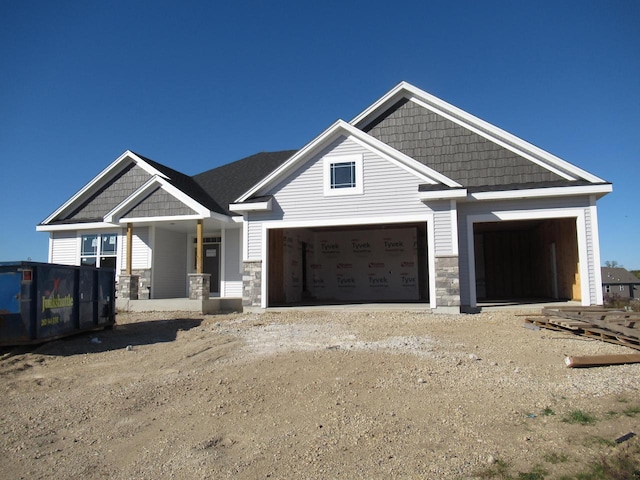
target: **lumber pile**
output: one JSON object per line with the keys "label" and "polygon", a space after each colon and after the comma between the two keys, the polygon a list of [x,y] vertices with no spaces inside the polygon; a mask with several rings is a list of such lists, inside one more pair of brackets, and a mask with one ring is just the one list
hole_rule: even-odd
{"label": "lumber pile", "polygon": [[640,351],[640,313],[600,307],[554,307],[552,308],[543,308],[541,316],[530,316],[525,319],[525,326],[533,325],[542,328],[574,334],[597,339],[607,342],[626,346]]}

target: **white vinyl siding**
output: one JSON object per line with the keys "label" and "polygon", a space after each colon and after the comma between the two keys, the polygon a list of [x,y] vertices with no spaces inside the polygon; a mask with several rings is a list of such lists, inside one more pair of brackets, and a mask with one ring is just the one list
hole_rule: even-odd
{"label": "white vinyl siding", "polygon": [[224,231],[223,243],[224,253],[224,263],[221,297],[233,297],[238,298],[242,297],[242,282],[241,259],[241,250],[240,246],[241,236],[241,229],[229,229]]}
{"label": "white vinyl siding", "polygon": [[[255,212],[249,213],[248,234],[248,259],[261,259],[262,222],[273,220],[296,221],[330,221],[342,219],[365,218],[375,218],[377,223],[392,222],[400,216],[422,217],[426,220],[433,211],[419,200],[418,186],[426,181],[403,168],[371,152],[349,139],[341,138],[308,161],[266,194],[274,196],[276,208],[271,212],[261,213]],[[363,155],[363,195],[343,196],[324,196],[324,171],[322,159],[327,155],[336,156]]]}
{"label": "white vinyl siding", "polygon": [[[426,209],[418,199],[418,186],[424,181],[400,167],[368,151],[354,142],[344,139],[329,150],[325,151],[313,158],[271,192],[284,213],[282,220],[322,219],[327,218],[336,219],[356,216],[368,216],[403,215],[426,213]],[[364,195],[328,197],[324,196],[323,164],[321,158],[329,154],[335,156],[363,154],[363,179]]]}
{"label": "white vinyl siding", "polygon": [[454,252],[453,244],[452,227],[451,204],[448,200],[444,202],[433,202],[428,204],[434,212],[434,250],[435,256],[452,255]]}
{"label": "white vinyl siding", "polygon": [[[149,231],[149,227],[134,227],[132,242],[132,269],[134,270],[151,268],[151,251]],[[127,247],[126,233],[123,233],[122,238],[121,260],[120,265],[123,270],[126,266]]]}
{"label": "white vinyl siding", "polygon": [[52,232],[50,246],[51,244],[50,261],[53,263],[68,265],[78,265],[80,256],[79,251],[80,245],[78,235],[76,231],[71,231],[69,232]]}
{"label": "white vinyl siding", "polygon": [[184,297],[187,290],[187,255],[184,247],[186,240],[186,233],[177,232],[156,228],[154,239],[154,263],[152,271],[152,278],[151,285],[153,298],[177,298]]}
{"label": "white vinyl siding", "polygon": [[273,218],[273,214],[253,213],[253,212],[248,215],[250,221],[245,223],[245,228],[247,228],[248,256],[247,260],[261,260],[261,240],[262,236],[261,229],[263,220],[269,220]]}

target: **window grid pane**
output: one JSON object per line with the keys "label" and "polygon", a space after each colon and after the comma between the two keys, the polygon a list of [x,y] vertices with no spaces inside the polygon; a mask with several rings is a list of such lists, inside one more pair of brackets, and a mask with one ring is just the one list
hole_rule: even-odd
{"label": "window grid pane", "polygon": [[353,188],[356,186],[355,179],[356,178],[355,171],[355,162],[342,162],[331,164],[331,189],[348,188]]}
{"label": "window grid pane", "polygon": [[81,256],[95,256],[97,253],[97,248],[98,244],[97,235],[83,235],[82,237]]}
{"label": "window grid pane", "polygon": [[117,234],[103,234],[102,237],[101,251],[101,255],[106,256],[115,256],[117,248]]}

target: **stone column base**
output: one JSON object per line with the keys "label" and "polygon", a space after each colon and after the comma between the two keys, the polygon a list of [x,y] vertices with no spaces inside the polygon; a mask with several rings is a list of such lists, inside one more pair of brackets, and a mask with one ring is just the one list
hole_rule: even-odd
{"label": "stone column base", "polygon": [[118,282],[118,297],[122,299],[133,300],[137,300],[139,297],[139,275],[126,275],[120,274]]}
{"label": "stone column base", "polygon": [[193,300],[197,300],[208,299],[210,295],[211,274],[189,274],[189,299]]}
{"label": "stone column base", "polygon": [[440,311],[448,313],[456,308],[459,314],[460,300],[460,291],[459,268],[458,256],[443,256],[435,258],[436,294],[436,310],[440,309]]}
{"label": "stone column base", "polygon": [[262,261],[254,261],[252,262],[243,262],[243,306],[250,307],[261,307],[262,280]]}

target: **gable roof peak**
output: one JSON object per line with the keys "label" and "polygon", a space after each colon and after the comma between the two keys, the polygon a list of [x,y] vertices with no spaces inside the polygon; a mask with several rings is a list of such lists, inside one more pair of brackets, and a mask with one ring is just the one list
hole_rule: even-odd
{"label": "gable roof peak", "polygon": [[256,195],[263,195],[266,188],[278,181],[295,169],[299,164],[307,160],[320,151],[334,140],[342,136],[349,138],[359,143],[367,149],[375,151],[381,155],[398,161],[424,176],[429,183],[438,183],[450,187],[461,187],[461,185],[448,177],[420,163],[343,120],[339,119],[302,148],[293,154],[290,158],[235,200],[235,203],[242,203]]}
{"label": "gable roof peak", "polygon": [[368,127],[374,123],[388,110],[402,100],[408,100],[490,140],[537,164],[570,181],[581,179],[593,183],[606,183],[604,180],[546,151],[443,100],[405,81],[402,81],[358,115],[349,123],[355,127],[366,131]]}

